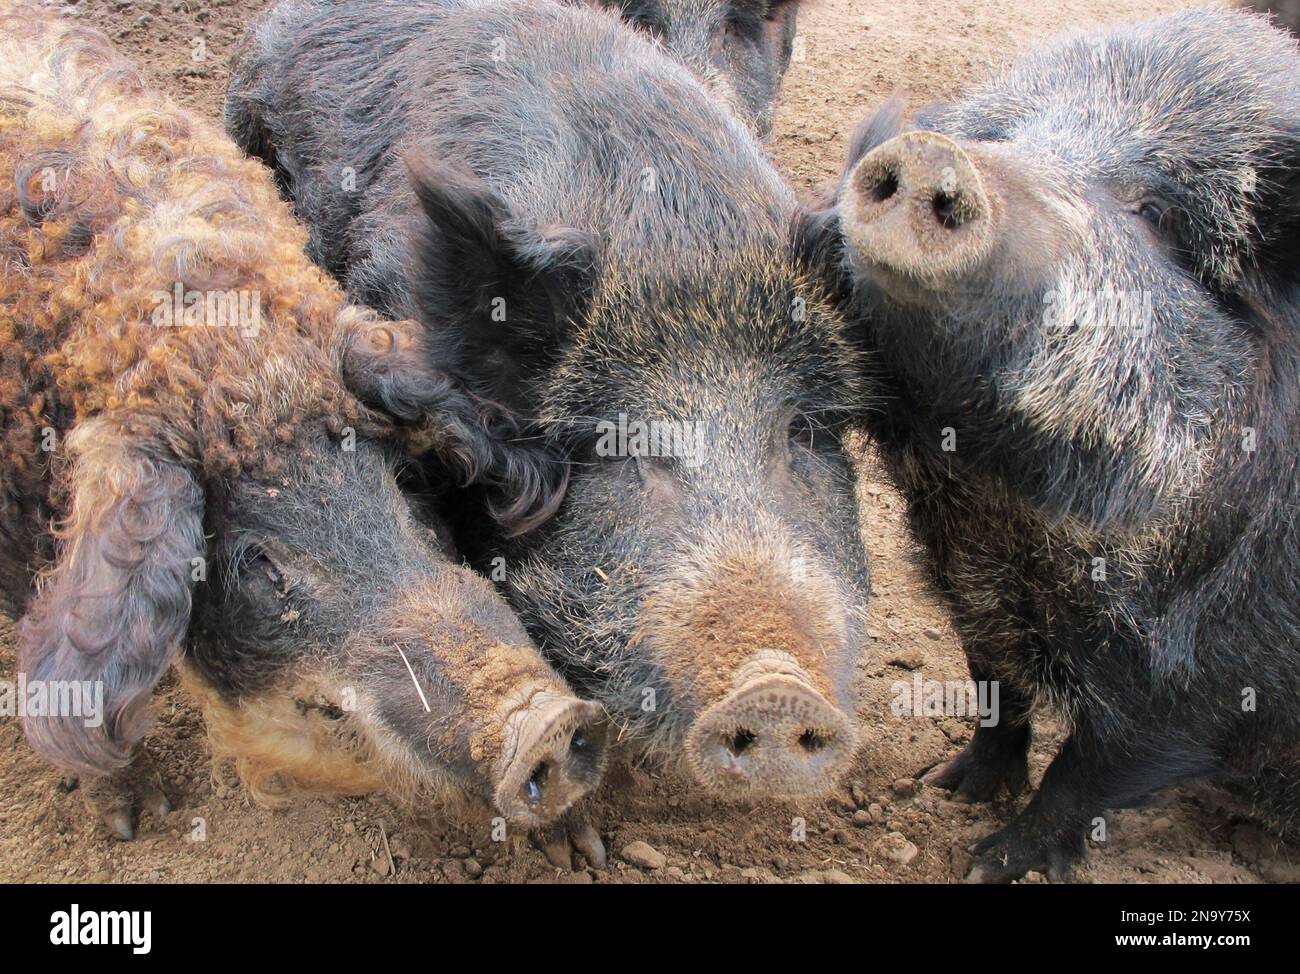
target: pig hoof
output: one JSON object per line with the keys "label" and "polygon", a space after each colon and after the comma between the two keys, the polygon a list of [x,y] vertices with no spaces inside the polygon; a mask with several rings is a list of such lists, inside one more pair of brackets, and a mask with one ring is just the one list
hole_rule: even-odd
{"label": "pig hoof", "polygon": [[1055,834],[1040,833],[1031,826],[1022,826],[1019,819],[978,843],[975,848],[976,859],[966,878],[966,883],[1001,884],[1013,882],[1032,870],[1044,872],[1052,882],[1069,882],[1072,876],[1073,864],[1087,853],[1082,831],[1066,831]]}
{"label": "pig hoof", "polygon": [[604,869],[607,863],[606,851],[599,833],[583,816],[570,812],[553,824],[533,831],[530,835],[531,840],[553,866],[568,871],[573,869],[572,853],[577,852],[584,856],[589,866],[598,869]]}
{"label": "pig hoof", "polygon": [[526,708],[515,712],[507,722],[506,734],[505,767],[495,793],[495,805],[509,818],[535,827],[554,821],[579,799],[598,784],[604,772],[606,732],[603,709],[597,704],[543,691],[533,695]]}
{"label": "pig hoof", "polygon": [[164,792],[160,778],[152,762],[144,752],[140,752],[131,765],[115,774],[103,777],[79,776],[79,789],[90,813],[104,824],[114,839],[128,842],[135,838],[138,812],[149,811],[160,823],[174,808]]}
{"label": "pig hoof", "polygon": [[1019,752],[1003,755],[986,753],[977,755],[969,746],[952,760],[933,769],[921,778],[926,785],[951,792],[953,801],[972,803],[984,803],[992,800],[1004,784],[1012,796],[1022,794],[1028,785],[1028,754]]}
{"label": "pig hoof", "polygon": [[769,674],[749,681],[704,712],[689,733],[686,744],[687,757],[698,780],[708,789],[737,796],[794,798],[817,795],[831,788],[848,766],[857,747],[858,733],[851,719],[800,678],[786,674]]}

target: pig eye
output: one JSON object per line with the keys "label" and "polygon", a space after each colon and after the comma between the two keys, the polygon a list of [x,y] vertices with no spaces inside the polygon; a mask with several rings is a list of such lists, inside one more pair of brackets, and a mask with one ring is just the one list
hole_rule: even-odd
{"label": "pig eye", "polygon": [[1187,215],[1183,209],[1175,203],[1164,198],[1149,196],[1140,200],[1133,211],[1138,218],[1149,227],[1166,250],[1169,257],[1190,272],[1196,273],[1196,254],[1189,245]]}
{"label": "pig eye", "polygon": [[729,43],[741,41],[751,44],[758,42],[762,37],[771,12],[749,9],[733,9],[724,21],[717,43]]}
{"label": "pig eye", "polygon": [[265,586],[277,591],[287,591],[289,583],[286,573],[272,554],[262,547],[241,552],[235,562],[238,574],[245,582],[258,586]]}
{"label": "pig eye", "polygon": [[1165,212],[1165,207],[1160,202],[1152,200],[1148,200],[1141,203],[1138,210],[1138,215],[1155,228],[1160,229]]}
{"label": "pig eye", "polygon": [[224,587],[250,619],[274,620],[288,609],[288,601],[294,586],[286,573],[274,559],[259,546],[250,546],[234,552],[222,570],[226,581]]}
{"label": "pig eye", "polygon": [[1146,197],[1138,203],[1136,212],[1139,217],[1158,233],[1167,237],[1176,237],[1179,230],[1179,210],[1175,205],[1164,199],[1157,197]]}
{"label": "pig eye", "polygon": [[810,418],[800,412],[790,419],[787,432],[788,439],[792,447],[798,446],[808,450],[814,449],[816,438],[815,428]]}

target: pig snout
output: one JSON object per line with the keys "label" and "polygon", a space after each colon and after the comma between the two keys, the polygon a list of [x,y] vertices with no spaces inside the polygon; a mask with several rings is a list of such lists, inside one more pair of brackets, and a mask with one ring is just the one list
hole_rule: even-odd
{"label": "pig snout", "polygon": [[768,676],[740,687],[702,715],[688,736],[687,751],[698,778],[716,791],[761,793],[774,797],[796,797],[825,791],[847,767],[856,747],[856,732],[848,718],[805,682],[785,676]]}
{"label": "pig snout", "polygon": [[644,621],[648,637],[637,649],[651,652],[690,721],[683,726],[683,758],[694,779],[707,791],[735,799],[810,797],[830,791],[850,765],[858,742],[853,700],[854,664],[862,633],[840,580],[811,559],[793,557],[779,546],[761,544],[732,548],[733,539],[704,557],[705,572],[650,603]]}
{"label": "pig snout", "polygon": [[698,780],[713,791],[789,798],[825,792],[847,768],[857,747],[857,732],[851,719],[816,690],[797,668],[774,668],[760,664],[743,668],[737,675],[735,688],[699,716],[687,736],[687,757]]}
{"label": "pig snout", "polygon": [[948,137],[931,132],[917,131],[897,136],[865,155],[850,174],[841,201],[843,230],[859,261],[925,284],[961,276],[974,268],[988,253],[998,221],[995,204],[972,157]]}
{"label": "pig snout", "polygon": [[505,721],[504,745],[494,799],[496,807],[513,820],[542,823],[553,821],[599,783],[604,771],[606,734],[603,709],[598,704],[543,690],[533,693],[525,705],[512,711]]}

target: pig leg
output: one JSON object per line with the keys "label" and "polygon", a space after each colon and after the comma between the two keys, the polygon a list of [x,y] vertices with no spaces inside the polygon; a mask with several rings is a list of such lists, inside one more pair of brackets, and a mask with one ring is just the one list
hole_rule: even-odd
{"label": "pig leg", "polygon": [[[927,785],[950,791],[954,800],[975,803],[992,801],[1003,784],[1012,796],[1021,794],[1028,786],[1028,753],[1031,740],[1031,714],[1032,696],[1004,679],[999,684],[998,722],[986,726],[981,722],[977,724],[972,740],[955,758],[930,771],[923,779]],[[972,679],[979,685],[992,682],[992,671],[977,659],[971,656],[969,664]]]}
{"label": "pig leg", "polygon": [[133,840],[139,811],[150,811],[159,822],[173,809],[163,789],[160,776],[146,751],[140,747],[131,764],[110,776],[74,776],[66,779],[68,788],[77,787],[92,816],[103,822],[114,838],[125,841]]}
{"label": "pig leg", "polygon": [[1039,790],[1024,811],[1008,825],[975,846],[976,862],[967,877],[969,883],[1009,883],[1031,870],[1044,871],[1052,881],[1068,881],[1074,863],[1086,854],[1086,839],[1107,809],[1133,806],[1157,791],[1213,770],[1214,760],[1208,751],[1172,734],[1135,740],[1088,723],[1081,719],[1046,772]]}

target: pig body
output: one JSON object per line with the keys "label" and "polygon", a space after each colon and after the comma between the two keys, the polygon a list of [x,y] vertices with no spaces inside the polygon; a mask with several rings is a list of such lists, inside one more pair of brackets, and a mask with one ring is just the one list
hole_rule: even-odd
{"label": "pig body", "polygon": [[[439,536],[439,520],[399,488],[398,473],[409,437],[437,443],[446,479],[492,483],[515,519],[550,504],[549,461],[512,441],[509,421],[428,365],[415,322],[387,322],[353,305],[303,254],[304,239],[263,167],[246,159],[221,132],[144,91],[140,77],[102,35],[23,4],[0,9],[0,169],[15,176],[0,216],[3,365],[2,586],[11,608],[21,613],[20,668],[28,683],[85,685],[103,703],[98,722],[79,713],[27,713],[24,730],[36,751],[82,779],[82,789],[117,837],[131,838],[133,803],[145,798],[161,814],[168,806],[139,749],[152,688],[175,659],[204,700],[215,750],[237,756],[253,794],[267,797],[276,782],[349,793],[384,786],[414,799],[462,798],[491,805],[521,827],[549,826],[600,777],[599,709],[573,697],[489,583],[459,566]],[[350,754],[322,747],[352,738]]]}
{"label": "pig body", "polygon": [[225,117],[237,140],[273,164],[312,230],[314,255],[346,280],[352,295],[394,316],[415,315],[429,325],[439,360],[477,392],[540,422],[551,448],[573,463],[566,503],[547,526],[516,543],[471,529],[459,536],[486,571],[497,558],[506,591],[546,653],[579,688],[605,705],[630,742],[683,763],[711,790],[734,795],[801,795],[829,788],[854,753],[854,673],[870,576],[858,533],[853,473],[843,442],[860,395],[857,364],[838,317],[818,301],[788,247],[792,197],[746,128],[715,103],[691,74],[609,15],[559,4],[426,2],[417,3],[280,3],[251,33],[236,66]]}
{"label": "pig body", "polygon": [[646,32],[705,83],[710,92],[765,139],[770,136],[776,99],[794,51],[800,0],[569,0],[614,11],[636,29]]}
{"label": "pig body", "polygon": [[1300,54],[1289,37],[1242,13],[1200,12],[1058,41],[951,105],[929,109],[902,135],[894,105],[860,129],[835,209],[808,215],[802,240],[860,323],[863,340],[881,367],[883,409],[872,428],[909,502],[913,531],[932,556],[937,582],[952,608],[974,680],[999,682],[1002,716],[930,780],[971,801],[1026,787],[1031,708],[1041,700],[1057,705],[1071,731],[1028,806],[1010,825],[982,842],[971,878],[1008,881],[1036,868],[1061,878],[1103,828],[1106,810],[1135,804],[1172,785],[1202,779],[1243,785],[1282,829],[1296,825],[1300,705],[1300,524],[1297,514],[1300,437],[1300,204]]}

